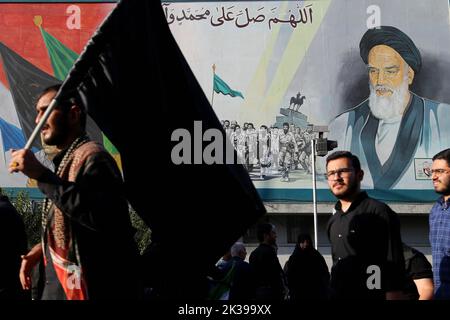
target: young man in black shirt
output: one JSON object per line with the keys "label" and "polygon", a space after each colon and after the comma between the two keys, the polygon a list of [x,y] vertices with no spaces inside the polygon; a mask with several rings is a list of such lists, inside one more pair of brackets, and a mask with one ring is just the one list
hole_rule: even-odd
{"label": "young man in black shirt", "polygon": [[423,253],[403,243],[403,250],[405,262],[406,280],[404,290],[405,299],[412,300],[432,300],[434,291],[433,277],[432,266]]}
{"label": "young man in black shirt", "polygon": [[275,227],[269,223],[264,223],[257,226],[257,236],[260,244],[251,254],[249,258],[249,263],[254,272],[256,289],[255,298],[258,301],[281,301],[285,298],[284,273],[278,260],[276,248],[276,239],[277,237]]}
{"label": "young man in black shirt", "polygon": [[331,191],[338,199],[327,227],[328,234],[332,249],[333,266],[331,274],[331,296],[335,299],[396,299],[401,297],[401,290],[404,284],[404,262],[399,220],[396,214],[385,204],[369,197],[366,192],[360,190],[360,185],[365,173],[361,169],[359,159],[351,153],[346,151],[336,151],[327,158],[327,169],[326,176]]}

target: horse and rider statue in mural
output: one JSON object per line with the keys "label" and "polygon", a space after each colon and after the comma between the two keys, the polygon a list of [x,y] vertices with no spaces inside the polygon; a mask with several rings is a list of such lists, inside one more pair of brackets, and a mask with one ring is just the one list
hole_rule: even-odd
{"label": "horse and rider statue in mural", "polygon": [[298,112],[301,106],[303,105],[304,101],[306,98],[304,95],[303,97],[299,91],[296,96],[297,97],[291,97],[290,102],[289,109],[293,110]]}

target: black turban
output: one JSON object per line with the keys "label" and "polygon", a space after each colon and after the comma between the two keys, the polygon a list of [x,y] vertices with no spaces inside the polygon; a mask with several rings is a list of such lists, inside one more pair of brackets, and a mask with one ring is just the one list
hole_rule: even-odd
{"label": "black turban", "polygon": [[363,36],[360,43],[360,53],[361,57],[366,64],[368,63],[368,55],[370,50],[377,45],[385,45],[390,47],[400,54],[400,55],[414,71],[416,74],[420,71],[422,64],[422,60],[420,52],[412,40],[404,33],[395,27],[389,26],[381,26],[377,28],[369,29]]}

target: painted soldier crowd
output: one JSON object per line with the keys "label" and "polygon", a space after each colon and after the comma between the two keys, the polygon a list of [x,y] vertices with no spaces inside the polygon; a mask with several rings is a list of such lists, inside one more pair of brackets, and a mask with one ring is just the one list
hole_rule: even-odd
{"label": "painted soldier crowd", "polygon": [[242,127],[235,121],[223,120],[222,124],[228,138],[231,142],[237,152],[238,157],[250,173],[254,172],[259,172],[260,178],[265,179],[274,176],[281,176],[281,181],[285,182],[289,182],[289,173],[293,170],[302,170],[306,173],[311,173],[311,141],[313,138],[312,127],[309,126],[304,129],[288,123],[283,123],[283,127],[279,128],[275,125],[269,127],[263,124],[257,130],[252,123],[244,123]]}

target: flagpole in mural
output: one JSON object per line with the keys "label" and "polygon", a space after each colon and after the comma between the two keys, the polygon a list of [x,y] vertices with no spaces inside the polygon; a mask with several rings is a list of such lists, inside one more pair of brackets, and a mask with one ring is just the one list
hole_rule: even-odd
{"label": "flagpole in mural", "polygon": [[213,108],[214,104],[214,100],[215,86],[215,80],[216,74],[215,76],[216,65],[214,64],[212,65],[213,73],[213,87],[212,94],[211,105]]}

